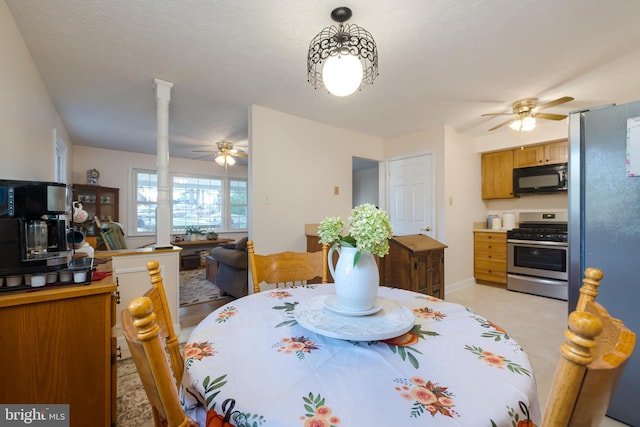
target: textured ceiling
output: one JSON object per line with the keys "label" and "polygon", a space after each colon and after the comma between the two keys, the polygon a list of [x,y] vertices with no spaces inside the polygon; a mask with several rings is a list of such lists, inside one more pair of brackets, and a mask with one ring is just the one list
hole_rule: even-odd
{"label": "textured ceiling", "polygon": [[[194,158],[192,150],[207,149],[223,138],[246,146],[249,105],[254,104],[378,137],[389,137],[445,124],[478,136],[505,119],[480,117],[484,113],[508,111],[513,100],[537,96],[542,103],[563,96],[573,96],[576,101],[547,110],[556,114],[600,104],[626,102],[640,98],[637,71],[640,67],[640,1],[634,0],[428,0],[358,0],[346,1],[214,0],[6,0],[74,144],[150,153],[156,152],[156,130],[154,77],[173,82],[170,109],[170,155]],[[334,7],[347,5],[354,11],[350,22],[370,30],[378,44],[380,74],[373,85],[344,99],[313,88],[306,80],[306,55],[309,42],[322,28],[332,24],[329,14]],[[506,127],[494,132],[513,132]]]}

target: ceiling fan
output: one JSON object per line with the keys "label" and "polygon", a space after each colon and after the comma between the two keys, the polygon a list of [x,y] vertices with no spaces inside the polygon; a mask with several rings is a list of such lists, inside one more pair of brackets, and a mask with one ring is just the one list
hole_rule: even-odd
{"label": "ceiling fan", "polygon": [[218,141],[217,144],[218,151],[202,150],[193,150],[193,152],[210,153],[196,158],[194,159],[202,159],[211,156],[215,156],[214,158],[215,162],[221,166],[233,166],[236,162],[236,157],[241,158],[248,158],[248,154],[237,149],[235,149],[233,143],[228,141]]}
{"label": "ceiling fan", "polygon": [[574,100],[573,97],[565,96],[538,106],[538,98],[526,98],[513,102],[512,107],[512,112],[498,113],[490,113],[482,114],[482,116],[490,116],[513,115],[514,117],[489,129],[490,132],[506,125],[515,130],[521,130],[528,131],[532,130],[535,126],[537,119],[555,120],[564,120],[568,115],[547,113],[539,113],[539,111]]}

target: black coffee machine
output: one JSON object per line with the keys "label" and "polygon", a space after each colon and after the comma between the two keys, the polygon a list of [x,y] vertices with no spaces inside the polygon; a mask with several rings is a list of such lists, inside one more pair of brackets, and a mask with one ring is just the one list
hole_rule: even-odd
{"label": "black coffee machine", "polygon": [[70,187],[62,183],[31,181],[0,180],[0,276],[7,276],[60,270],[66,268],[71,258],[71,252],[67,249],[66,238],[66,221],[62,215],[70,213],[72,193]]}

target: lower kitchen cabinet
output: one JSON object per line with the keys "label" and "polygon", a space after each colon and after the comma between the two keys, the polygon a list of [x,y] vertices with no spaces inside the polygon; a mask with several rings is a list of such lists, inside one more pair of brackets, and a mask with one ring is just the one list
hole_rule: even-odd
{"label": "lower kitchen cabinet", "polygon": [[507,253],[506,232],[475,231],[474,234],[474,277],[479,282],[488,282],[497,284],[506,285],[507,281]]}
{"label": "lower kitchen cabinet", "polygon": [[107,427],[116,425],[116,383],[115,340],[112,333],[115,311],[115,285],[111,277],[88,285],[67,286],[36,291],[0,295],[0,346],[2,350],[0,361],[0,403],[9,404],[31,405],[69,404],[69,426],[74,427],[97,426]]}
{"label": "lower kitchen cabinet", "polygon": [[444,250],[447,246],[425,235],[409,235],[407,236],[396,236],[389,240],[390,248],[389,253],[380,259],[379,265],[382,285],[404,289],[429,295],[439,298],[444,298],[445,292],[444,269]]}
{"label": "lower kitchen cabinet", "polygon": [[171,249],[153,249],[147,248],[126,250],[102,251],[96,251],[96,258],[110,258],[112,263],[113,277],[117,285],[117,301],[115,321],[115,335],[117,340],[118,352],[123,357],[129,357],[130,353],[121,329],[121,313],[128,308],[129,303],[134,299],[141,296],[152,287],[147,267],[148,262],[156,260],[159,264],[169,309],[176,333],[180,334],[179,313],[179,280],[180,248],[175,247]]}

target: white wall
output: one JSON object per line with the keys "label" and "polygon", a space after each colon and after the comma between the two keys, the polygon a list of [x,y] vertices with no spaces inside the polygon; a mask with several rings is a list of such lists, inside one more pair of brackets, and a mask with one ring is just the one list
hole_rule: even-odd
{"label": "white wall", "polygon": [[[55,177],[54,161],[55,157],[55,131],[68,148],[68,167],[70,171],[72,150],[67,133],[60,119],[45,86],[8,8],[4,1],[0,1],[0,77],[0,127],[2,134],[0,141],[0,179],[17,179],[53,181]],[[68,182],[71,175],[67,172]]]}
{"label": "white wall", "polygon": [[[137,168],[156,170],[157,160],[155,155],[102,149],[83,146],[74,146],[73,183],[86,183],[86,170],[96,168],[100,173],[99,185],[103,186],[119,188],[119,222],[123,224],[128,235],[130,229],[129,206],[132,206],[132,169]],[[169,163],[169,173],[177,172],[192,175],[247,177],[247,166],[236,165],[229,167],[227,171],[212,161],[195,160],[171,157]],[[149,243],[154,243],[156,237],[135,237],[127,236],[127,246],[131,248],[139,247]],[[220,237],[236,238],[247,233],[229,233]]]}
{"label": "white wall", "polygon": [[445,235],[445,243],[449,246],[445,251],[445,283],[450,284],[470,280],[473,276],[473,237],[472,226],[473,222],[486,220],[486,211],[481,199],[481,155],[469,149],[473,146],[473,139],[469,136],[458,132],[450,126],[445,126],[445,150],[444,169],[445,195],[444,199]]}
{"label": "white wall", "polygon": [[[347,220],[352,207],[352,156],[380,161],[383,157],[383,143],[380,139],[312,121],[253,105],[250,114],[250,157],[249,161],[250,197],[250,237],[256,241],[256,251],[261,253],[278,252],[287,250],[306,251],[306,240],[303,225],[321,222],[325,217],[338,215]],[[334,195],[334,186],[339,186],[340,194]]]}

